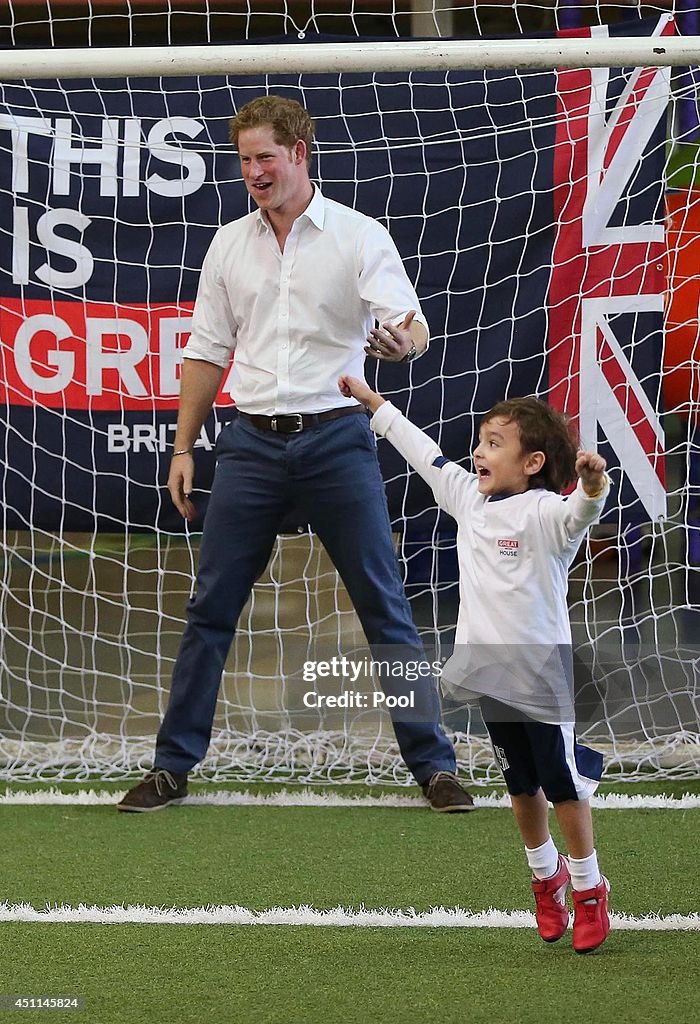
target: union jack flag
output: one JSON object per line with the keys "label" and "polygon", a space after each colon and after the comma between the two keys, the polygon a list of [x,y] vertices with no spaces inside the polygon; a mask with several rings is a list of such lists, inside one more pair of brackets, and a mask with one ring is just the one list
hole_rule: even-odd
{"label": "union jack flag", "polygon": [[[665,245],[663,221],[648,218],[648,205],[643,211],[644,221],[635,217],[635,193],[644,189],[637,174],[648,147],[668,110],[671,68],[637,68],[623,73],[607,68],[558,71],[558,109],[554,172],[556,232],[550,288],[549,373],[552,402],[578,419],[583,445],[596,448],[599,427],[614,450],[625,473],[651,519],[663,518],[666,513],[664,438],[657,407],[632,365],[631,351],[644,340],[645,314],[663,313],[665,282]],[[671,36],[675,30],[673,19],[664,15],[652,31],[652,36]],[[607,36],[608,28],[590,28],[574,35]],[[617,74],[617,90],[611,93],[612,77]]]}

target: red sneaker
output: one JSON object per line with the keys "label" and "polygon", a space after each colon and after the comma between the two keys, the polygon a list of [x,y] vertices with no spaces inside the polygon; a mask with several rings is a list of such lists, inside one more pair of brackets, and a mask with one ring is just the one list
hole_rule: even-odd
{"label": "red sneaker", "polygon": [[532,887],[536,903],[536,917],[539,934],[545,942],[555,942],[563,936],[569,924],[569,912],[566,905],[566,898],[567,890],[570,884],[570,875],[567,863],[560,854],[559,859],[559,868],[555,875],[543,880],[533,878]]}
{"label": "red sneaker", "polygon": [[610,924],[608,912],[608,895],[610,891],[610,884],[606,878],[602,877],[601,882],[594,888],[587,890],[573,892],[574,912],[573,939],[573,947],[576,952],[582,954],[591,952],[600,946],[605,940],[610,930]]}

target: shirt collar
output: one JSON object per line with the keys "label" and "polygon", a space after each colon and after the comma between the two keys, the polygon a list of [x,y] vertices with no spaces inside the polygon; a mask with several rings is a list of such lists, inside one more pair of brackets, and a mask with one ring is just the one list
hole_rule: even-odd
{"label": "shirt collar", "polygon": [[318,186],[314,184],[314,193],[311,201],[301,216],[306,217],[320,230],[324,229],[326,207],[325,206],[325,200]]}
{"label": "shirt collar", "polygon": [[542,488],[528,488],[526,491],[513,493],[507,492],[501,492],[488,496],[488,501],[491,502],[499,501],[529,493],[533,490],[538,490]]}
{"label": "shirt collar", "polygon": [[[298,219],[307,218],[320,230],[324,230],[326,208],[325,204],[325,200],[318,186],[314,184],[314,193],[312,199],[307,207],[303,212]],[[259,207],[255,212],[256,220],[256,225],[259,232],[270,229],[269,221]]]}

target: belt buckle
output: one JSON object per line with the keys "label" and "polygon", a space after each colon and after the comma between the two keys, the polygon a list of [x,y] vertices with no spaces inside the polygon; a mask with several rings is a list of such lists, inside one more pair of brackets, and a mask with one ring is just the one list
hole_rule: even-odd
{"label": "belt buckle", "polygon": [[[304,428],[303,423],[303,414],[286,414],[279,416],[273,416],[270,425],[272,430],[276,432],[287,433],[297,433],[302,432]],[[278,426],[278,420],[284,420],[292,419],[296,420],[296,426],[291,429],[280,430]]]}

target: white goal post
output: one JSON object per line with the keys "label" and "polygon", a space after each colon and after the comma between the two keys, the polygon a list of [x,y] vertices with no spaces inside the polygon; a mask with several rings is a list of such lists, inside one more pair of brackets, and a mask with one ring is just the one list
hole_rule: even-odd
{"label": "white goal post", "polygon": [[578,39],[555,40],[549,39],[488,41],[476,40],[442,40],[428,41],[320,43],[273,45],[220,45],[183,47],[74,49],[0,52],[3,80],[31,79],[40,67],[42,77],[69,78],[151,77],[276,74],[286,63],[298,73],[365,73],[401,71],[456,71],[468,69],[529,69],[607,67],[665,67],[700,64],[700,36],[676,38]]}
{"label": "white goal post", "polygon": [[[215,228],[245,203],[234,160],[223,163],[228,116],[256,93],[281,91],[306,103],[317,123],[317,176],[326,194],[364,210],[389,225],[427,309],[433,336],[430,353],[403,375],[381,378],[392,397],[456,459],[465,459],[476,427],[495,396],[524,389],[565,406],[572,391],[584,439],[606,445],[614,458],[614,505],[585,545],[571,575],[570,606],[580,670],[592,680],[583,686],[584,736],[607,751],[609,771],[629,779],[643,775],[696,777],[700,771],[698,704],[699,569],[689,553],[700,537],[697,348],[674,364],[662,352],[662,315],[675,332],[697,329],[697,318],[672,319],[673,301],[695,276],[680,267],[693,241],[693,194],[666,216],[670,250],[664,241],[664,180],[682,137],[675,112],[690,87],[670,69],[700,63],[700,37],[661,35],[672,19],[662,14],[653,35],[457,41],[449,40],[3,51],[0,75],[0,227],[7,241],[0,301],[3,546],[0,599],[0,779],[129,778],[150,764],[196,562],[197,537],[130,512],[141,490],[156,492],[154,517],[167,516],[163,482],[176,406],[177,350],[186,334],[201,256]],[[322,715],[300,702],[299,652],[366,656],[364,640],[346,593],[315,537],[302,533],[282,536],[244,614],[224,677],[210,755],[201,768],[202,777],[230,780],[409,782],[385,715],[344,712]],[[431,649],[448,649],[456,611],[455,536],[405,466],[383,453],[399,549],[419,629]],[[445,704],[446,728],[455,736],[461,772],[474,782],[500,780],[478,712]],[[690,380],[687,399],[662,399],[664,380],[675,372]],[[119,498],[100,505],[99,487],[107,481]],[[208,458],[216,437],[213,427],[198,445]],[[51,525],[47,512],[59,504],[67,513]]]}

